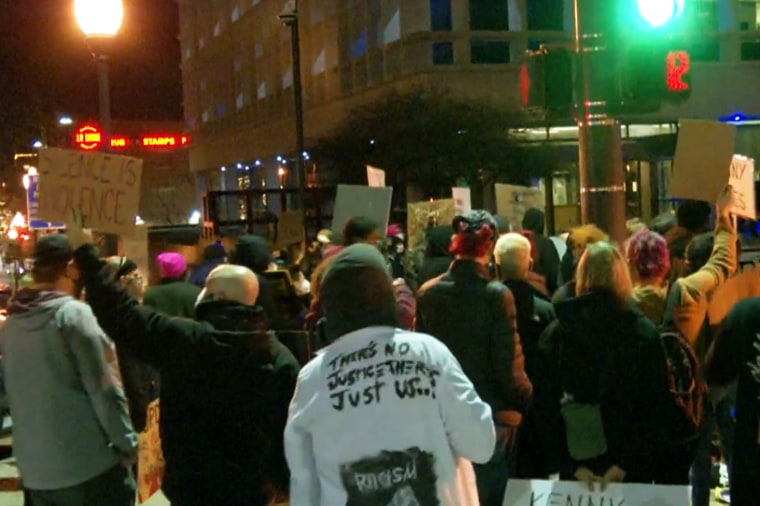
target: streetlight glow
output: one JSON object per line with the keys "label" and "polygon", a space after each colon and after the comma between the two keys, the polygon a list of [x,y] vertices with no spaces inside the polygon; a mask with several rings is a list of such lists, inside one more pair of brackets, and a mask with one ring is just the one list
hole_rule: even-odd
{"label": "streetlight glow", "polygon": [[123,17],[123,5],[122,0],[75,0],[74,5],[75,15],[80,28],[87,37],[114,37],[120,29]]}
{"label": "streetlight glow", "polygon": [[659,27],[664,25],[682,14],[685,4],[684,0],[638,0],[637,5],[639,14],[643,20],[653,27]]}
{"label": "streetlight glow", "polygon": [[73,119],[69,116],[61,116],[58,120],[59,125],[64,126],[69,126],[73,124]]}

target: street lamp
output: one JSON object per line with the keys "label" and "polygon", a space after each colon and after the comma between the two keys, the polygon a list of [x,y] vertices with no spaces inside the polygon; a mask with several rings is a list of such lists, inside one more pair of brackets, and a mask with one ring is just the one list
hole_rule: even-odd
{"label": "street lamp", "polygon": [[81,30],[88,39],[98,71],[100,122],[106,141],[103,146],[108,146],[111,133],[110,91],[109,86],[108,59],[105,53],[106,43],[116,35],[120,29],[123,17],[123,5],[122,0],[74,0],[74,8],[77,21]]}
{"label": "street lamp", "polygon": [[71,126],[73,123],[73,119],[69,116],[64,115],[64,116],[59,117],[58,121],[59,125],[64,126]]}
{"label": "street lamp", "polygon": [[304,226],[306,228],[307,208],[305,193],[305,174],[303,154],[305,151],[303,107],[301,65],[298,5],[296,0],[289,0],[284,9],[278,18],[285,26],[290,28],[291,32],[292,65],[296,138],[296,175],[298,196],[302,210]]}

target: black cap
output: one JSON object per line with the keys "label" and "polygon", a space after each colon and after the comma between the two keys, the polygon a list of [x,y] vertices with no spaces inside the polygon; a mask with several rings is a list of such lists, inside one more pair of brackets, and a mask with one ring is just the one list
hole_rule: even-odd
{"label": "black cap", "polygon": [[475,233],[485,226],[490,227],[494,235],[496,235],[498,228],[498,224],[491,214],[483,210],[472,210],[466,214],[455,217],[452,224],[455,233]]}
{"label": "black cap", "polygon": [[53,234],[41,238],[36,244],[33,255],[33,260],[36,266],[56,266],[68,263],[73,259],[74,251],[66,235],[60,234]]}

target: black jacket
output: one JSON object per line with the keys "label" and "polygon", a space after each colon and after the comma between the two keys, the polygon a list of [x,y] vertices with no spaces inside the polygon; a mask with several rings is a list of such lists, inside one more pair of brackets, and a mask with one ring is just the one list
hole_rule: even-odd
{"label": "black jacket", "polygon": [[453,259],[449,252],[449,248],[453,231],[450,226],[440,226],[428,229],[425,233],[427,244],[424,257],[418,272],[417,281],[420,287],[428,281],[437,277],[447,272]]}
{"label": "black jacket", "polygon": [[530,379],[533,375],[533,366],[537,356],[539,339],[550,323],[556,319],[554,308],[544,295],[528,282],[519,280],[508,280],[504,283],[513,294],[516,308],[516,320],[523,352],[525,357],[525,370]]}
{"label": "black jacket", "polygon": [[159,285],[149,288],[145,293],[143,303],[166,315],[171,316],[187,318],[193,318],[195,315],[195,305],[198,297],[201,291],[201,288],[189,282],[179,279],[162,279]]}
{"label": "black jacket", "polygon": [[449,272],[425,284],[418,293],[416,330],[436,337],[447,345],[460,362],[465,373],[471,380],[481,398],[490,405],[495,415],[501,411],[514,411],[525,412],[532,396],[532,386],[524,370],[524,359],[516,324],[516,313],[513,295],[502,283],[489,280],[486,268],[472,261],[456,260],[452,264]]}
{"label": "black jacket", "polygon": [[138,303],[109,280],[93,246],[85,246],[75,252],[75,259],[82,272],[88,300],[100,325],[115,342],[132,348],[138,358],[156,367],[162,378],[160,429],[166,466],[163,489],[169,499],[190,493],[203,504],[224,504],[232,506],[265,505],[270,498],[270,483],[283,485],[287,482],[282,439],[288,405],[294,391],[298,367],[294,357],[265,327],[261,309],[222,301],[200,304],[197,313],[198,321],[170,318]]}
{"label": "black jacket", "polygon": [[259,292],[257,304],[262,307],[274,328],[281,328],[282,324],[276,317],[278,312],[274,295],[274,289],[268,279],[264,275],[273,259],[272,252],[265,238],[254,235],[245,235],[240,238],[232,253],[230,263],[246,267],[256,273],[259,284]]}
{"label": "black jacket", "polygon": [[[663,450],[661,424],[669,401],[665,360],[658,331],[651,322],[630,304],[624,307],[616,305],[612,293],[596,292],[577,297],[571,297],[555,302],[557,318],[540,338],[538,359],[532,379],[536,388],[535,405],[541,440],[545,446],[544,450],[558,469],[563,479],[571,479],[579,466],[586,466],[600,476],[612,465],[618,465],[627,473],[626,482],[656,482],[658,478],[649,472],[662,463]],[[609,452],[591,461],[578,462],[571,459],[567,447],[564,422],[560,412],[560,402],[565,393],[571,394],[581,404],[600,404]]]}
{"label": "black jacket", "polygon": [[732,505],[745,506],[756,504],[760,493],[760,443],[758,439],[760,432],[759,422],[760,418],[760,297],[741,300],[731,311],[722,324],[719,332],[707,356],[705,367],[705,377],[711,386],[726,387],[738,379],[736,405],[736,425],[733,446],[733,471],[731,479]]}
{"label": "black jacket", "polygon": [[522,221],[522,228],[533,233],[533,238],[537,251],[537,260],[533,268],[535,272],[546,278],[547,288],[552,294],[557,288],[560,274],[560,260],[558,252],[551,239],[544,236],[545,226],[545,214],[537,208],[532,208],[527,210]]}

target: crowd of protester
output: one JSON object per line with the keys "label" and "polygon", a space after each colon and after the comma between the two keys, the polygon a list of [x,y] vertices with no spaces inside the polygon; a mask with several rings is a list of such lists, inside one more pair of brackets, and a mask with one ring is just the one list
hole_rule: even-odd
{"label": "crowd of protester", "polygon": [[[593,488],[616,482],[691,486],[693,506],[708,506],[712,483],[713,443],[717,433],[730,471],[731,504],[753,506],[760,495],[760,299],[742,299],[721,323],[709,321],[711,295],[737,271],[739,241],[730,215],[733,193],[727,188],[714,205],[688,201],[674,213],[629,225],[631,235],[619,246],[592,223],[571,230],[562,246],[544,235],[545,215],[534,208],[517,225],[479,209],[455,218],[452,225],[427,228],[423,248],[411,249],[401,226],[387,228],[361,215],[348,221],[339,237],[325,230],[308,242],[294,268],[283,270],[263,237],[243,236],[229,253],[219,243],[205,247],[202,264],[191,272],[181,254],[166,252],[155,258],[161,281],[146,290],[146,273],[122,256],[101,259],[90,235],[74,217],[65,235],[42,237],[34,250],[33,282],[14,296],[0,335],[6,387],[14,424],[14,454],[32,506],[133,505],[137,434],[145,428],[148,404],[160,398],[160,427],[165,466],[162,489],[173,505],[264,506],[289,498],[291,505],[501,505],[509,478],[572,480]],[[308,354],[284,337],[294,330],[309,338]]]}

